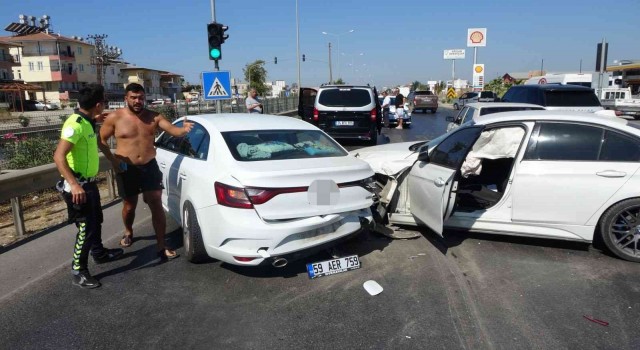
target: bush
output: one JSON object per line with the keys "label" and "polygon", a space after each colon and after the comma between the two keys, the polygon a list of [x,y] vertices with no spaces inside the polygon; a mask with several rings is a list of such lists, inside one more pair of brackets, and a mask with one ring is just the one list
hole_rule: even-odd
{"label": "bush", "polygon": [[24,116],[25,115],[20,115],[18,119],[20,124],[24,127],[27,127],[29,125],[30,121],[30,119],[29,118]]}
{"label": "bush", "polygon": [[4,155],[9,169],[23,169],[51,163],[53,158],[53,154],[56,146],[55,142],[40,136],[28,138],[25,136],[19,138],[12,134],[7,134],[3,136],[4,146]]}
{"label": "bush", "polygon": [[77,102],[70,102],[69,105],[69,107],[74,108],[76,108],[78,104]]}

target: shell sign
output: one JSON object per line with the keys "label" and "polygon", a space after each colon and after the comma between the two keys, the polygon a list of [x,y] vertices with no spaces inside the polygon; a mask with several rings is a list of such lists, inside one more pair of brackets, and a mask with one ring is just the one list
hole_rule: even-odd
{"label": "shell sign", "polygon": [[486,36],[487,28],[469,28],[467,38],[467,47],[486,47]]}
{"label": "shell sign", "polygon": [[475,73],[479,73],[478,74],[482,73],[484,69],[483,65],[479,65],[479,64],[474,67],[474,69]]}

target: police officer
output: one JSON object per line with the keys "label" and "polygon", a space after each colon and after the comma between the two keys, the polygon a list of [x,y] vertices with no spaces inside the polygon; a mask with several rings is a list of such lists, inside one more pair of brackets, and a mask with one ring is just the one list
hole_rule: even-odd
{"label": "police officer", "polygon": [[79,91],[79,109],[66,120],[62,128],[60,140],[54,154],[54,161],[63,178],[57,186],[66,202],[69,216],[69,222],[74,222],[78,230],[74,247],[72,267],[72,284],[84,288],[95,288],[100,286],[100,282],[88,273],[88,255],[91,254],[95,263],[99,264],[111,261],[123,254],[123,249],[107,249],[102,245],[101,226],[103,219],[99,191],[95,181],[99,166],[98,143],[95,130],[97,121],[102,121],[107,114],[103,112],[105,107],[104,88],[98,84],[89,84]]}

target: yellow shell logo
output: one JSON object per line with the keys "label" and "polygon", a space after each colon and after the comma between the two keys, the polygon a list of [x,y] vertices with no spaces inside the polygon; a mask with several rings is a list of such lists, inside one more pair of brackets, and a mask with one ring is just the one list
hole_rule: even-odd
{"label": "yellow shell logo", "polygon": [[483,67],[481,66],[476,66],[474,69],[476,73],[481,73],[483,71]]}
{"label": "yellow shell logo", "polygon": [[483,34],[479,31],[475,31],[470,35],[470,39],[472,43],[476,44],[482,42],[482,41],[484,38]]}

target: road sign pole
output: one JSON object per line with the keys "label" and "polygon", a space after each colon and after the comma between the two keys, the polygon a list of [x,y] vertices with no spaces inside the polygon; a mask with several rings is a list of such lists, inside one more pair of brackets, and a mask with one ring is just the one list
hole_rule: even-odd
{"label": "road sign pole", "polygon": [[452,83],[451,87],[456,88],[454,87],[455,83],[455,59],[453,59],[452,62]]}

